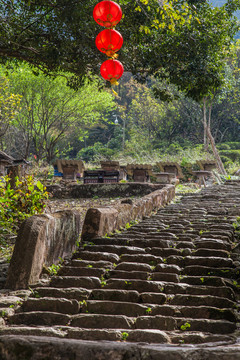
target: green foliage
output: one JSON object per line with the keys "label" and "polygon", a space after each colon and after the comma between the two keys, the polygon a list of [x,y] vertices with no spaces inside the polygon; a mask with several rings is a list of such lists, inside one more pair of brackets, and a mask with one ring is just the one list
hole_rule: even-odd
{"label": "green foliage", "polygon": [[217,145],[217,148],[220,150],[230,150],[231,148],[229,144],[225,143]]}
{"label": "green foliage", "polygon": [[127,332],[122,332],[122,341],[126,341],[129,335]]}
{"label": "green foliage", "polygon": [[189,329],[190,329],[191,326],[190,323],[186,322],[185,324],[181,325],[180,329],[183,331],[185,331]]}
{"label": "green foliage", "polygon": [[52,264],[51,266],[47,267],[47,270],[50,276],[58,275],[57,274],[60,269],[61,269],[62,265],[60,264]]}
{"label": "green foliage", "polygon": [[104,145],[98,142],[96,142],[93,146],[89,146],[80,150],[77,155],[77,158],[81,158],[82,160],[87,162],[96,161],[100,159],[106,159],[110,160],[114,154],[115,153],[114,150],[107,148],[106,145]]}
{"label": "green foliage", "polygon": [[[230,42],[238,28],[232,13],[239,7],[239,2],[235,0],[229,0],[226,6],[214,9],[208,1],[197,1],[173,0],[169,1],[147,0],[136,1],[128,0],[118,0],[125,16],[119,25],[124,38],[124,46],[121,52],[121,58],[127,71],[130,71],[141,80],[150,74],[157,74],[162,77],[168,78],[179,86],[190,95],[198,99],[207,94],[210,89],[218,87],[222,82],[221,71]],[[86,74],[90,77],[99,73],[99,65],[102,61],[103,57],[94,45],[94,39],[99,29],[92,17],[92,10],[96,4],[96,0],[74,0],[50,1],[46,0],[32,1],[15,1],[8,0],[0,2],[1,24],[0,30],[1,42],[1,56],[6,59],[14,58],[28,61],[49,72],[55,72],[61,70],[70,71],[74,74],[71,83],[74,87],[80,84]]]}
{"label": "green foliage", "polygon": [[148,314],[151,314],[152,310],[149,306],[146,310],[147,315]]}
{"label": "green foliage", "polygon": [[20,103],[21,97],[10,92],[9,85],[9,80],[5,77],[1,76],[3,77],[0,77],[0,137],[2,137],[8,129],[17,115],[20,109]]}
{"label": "green foliage", "polygon": [[5,178],[2,178],[2,182],[0,184],[0,240],[4,240],[9,236],[15,235],[19,227],[23,220],[33,215],[42,213],[45,207],[45,201],[48,197],[48,193],[39,180],[35,186],[33,177],[29,176],[22,180],[16,178],[15,184],[15,188],[12,188],[10,182],[10,178],[6,176]]}
{"label": "green foliage", "polygon": [[54,159],[59,152],[63,153],[67,150],[71,150],[71,145],[76,141],[82,141],[86,137],[88,132],[86,128],[90,129],[95,124],[104,116],[107,111],[112,110],[115,106],[112,95],[104,90],[100,91],[96,79],[89,83],[86,80],[80,89],[74,90],[68,86],[69,73],[60,73],[55,78],[47,77],[44,73],[25,64],[21,64],[21,66],[11,66],[11,69],[5,67],[1,69],[3,74],[7,73],[9,81],[9,87],[11,91],[16,92],[21,95],[21,109],[17,117],[13,123],[14,127],[21,130],[16,140],[21,147],[20,149],[26,158],[29,154],[30,147],[37,157],[37,161],[45,158],[49,164]]}
{"label": "green foliage", "polygon": [[223,155],[224,157],[229,159],[233,161],[237,161],[240,162],[240,150],[220,150],[220,154],[222,158]]}

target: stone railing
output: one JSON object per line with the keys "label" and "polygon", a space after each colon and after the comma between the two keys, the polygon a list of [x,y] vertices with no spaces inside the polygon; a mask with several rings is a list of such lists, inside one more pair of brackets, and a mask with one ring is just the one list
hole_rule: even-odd
{"label": "stone railing", "polygon": [[150,194],[143,197],[134,202],[124,203],[115,207],[101,207],[89,209],[86,215],[82,232],[82,240],[89,240],[109,234],[122,227],[131,221],[136,220],[140,220],[151,215],[152,212],[168,204],[175,196],[175,187],[172,185],[167,185],[163,189],[154,191]]}
{"label": "stone railing", "polygon": [[82,231],[82,239],[86,240],[112,233],[114,231],[123,227],[132,220],[140,220],[151,215],[152,212],[162,207],[171,201],[175,195],[175,188],[172,184],[133,201],[129,198],[124,200],[121,204],[116,207],[103,207],[88,209],[82,229],[80,223],[80,215],[77,211],[67,210],[57,212],[51,215],[36,215],[25,220],[20,229],[16,242],[13,255],[11,260],[6,284],[6,288],[11,289],[23,289],[38,282],[44,265],[48,266],[59,263],[59,258],[70,257],[73,252],[76,248],[76,242],[79,238]]}

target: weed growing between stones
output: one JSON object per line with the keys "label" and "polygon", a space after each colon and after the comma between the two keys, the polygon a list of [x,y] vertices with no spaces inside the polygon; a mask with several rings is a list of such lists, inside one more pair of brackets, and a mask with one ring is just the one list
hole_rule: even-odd
{"label": "weed growing between stones", "polygon": [[51,266],[47,267],[47,270],[50,276],[52,276],[57,275],[57,274],[61,267],[61,266],[59,263],[58,265],[52,264]]}
{"label": "weed growing between stones", "polygon": [[190,329],[191,326],[190,323],[186,322],[185,324],[181,325],[180,329],[183,331],[185,331],[189,329]]}
{"label": "weed growing between stones", "polygon": [[122,338],[121,336],[122,341],[126,341],[129,335],[127,332],[124,332],[121,334]]}

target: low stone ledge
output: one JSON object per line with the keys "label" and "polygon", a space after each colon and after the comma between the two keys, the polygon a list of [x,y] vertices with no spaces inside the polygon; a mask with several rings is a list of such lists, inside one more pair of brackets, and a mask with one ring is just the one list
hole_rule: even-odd
{"label": "low stone ledge", "polygon": [[80,215],[77,211],[66,210],[55,213],[51,215],[39,215],[33,216],[25,220],[22,225],[18,234],[12,258],[10,264],[6,284],[6,288],[15,290],[27,288],[28,286],[36,283],[39,279],[44,264],[49,266],[55,263],[59,262],[59,257],[63,258],[72,253],[76,246],[76,241],[78,240],[81,228],[80,227]]}
{"label": "low stone ledge", "polygon": [[184,360],[190,359],[199,360],[240,360],[240,349],[239,342],[235,344],[223,343],[212,343],[201,345],[181,345],[134,343],[106,341],[91,341],[77,340],[40,336],[6,335],[0,337],[0,358],[3,360],[31,360],[54,359],[64,360],[75,359],[102,360],[102,359],[115,360]]}
{"label": "low stone ledge", "polygon": [[155,191],[161,189],[166,185],[162,184],[138,183],[133,183],[129,183],[93,184],[73,184],[73,183],[62,185],[57,184],[53,185],[47,185],[47,191],[51,193],[53,197],[58,199],[71,197],[76,199],[81,198],[91,198],[97,196],[100,198],[106,198],[113,197],[111,198],[122,197],[140,196],[142,197]]}
{"label": "low stone ledge", "polygon": [[175,196],[175,185],[167,185],[163,189],[157,190],[147,195],[140,199],[135,200],[135,202],[131,204],[122,203],[116,207],[94,208],[88,209],[85,219],[82,232],[82,240],[89,240],[109,234],[116,230],[126,226],[130,221],[139,220],[151,215],[152,212],[168,204]]}

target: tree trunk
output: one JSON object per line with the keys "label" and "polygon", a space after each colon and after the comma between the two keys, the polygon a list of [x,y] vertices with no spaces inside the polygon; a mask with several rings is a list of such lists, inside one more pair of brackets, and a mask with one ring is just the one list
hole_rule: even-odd
{"label": "tree trunk", "polygon": [[206,105],[206,98],[204,98],[203,101],[203,118],[204,134],[204,151],[207,151],[208,150],[207,137],[207,121],[206,110],[207,112]]}
{"label": "tree trunk", "polygon": [[214,157],[218,167],[220,174],[225,175],[227,175],[226,171],[223,164],[217,149],[216,146],[214,138],[211,133],[211,117],[212,103],[210,106],[209,110],[208,123],[207,120],[207,115],[206,98],[204,98],[203,101],[203,116],[204,136],[204,150],[207,151],[208,149],[209,142],[210,142]]}
{"label": "tree trunk", "polygon": [[[211,118],[212,106],[212,102],[209,106],[208,113],[208,121],[207,126],[211,133]],[[208,150],[210,140],[208,136],[207,137],[206,147]]]}
{"label": "tree trunk", "polygon": [[227,175],[223,164],[217,149],[216,146],[215,141],[211,133],[210,128],[207,127],[207,135],[211,144],[212,150],[219,169],[219,172],[223,175]]}

